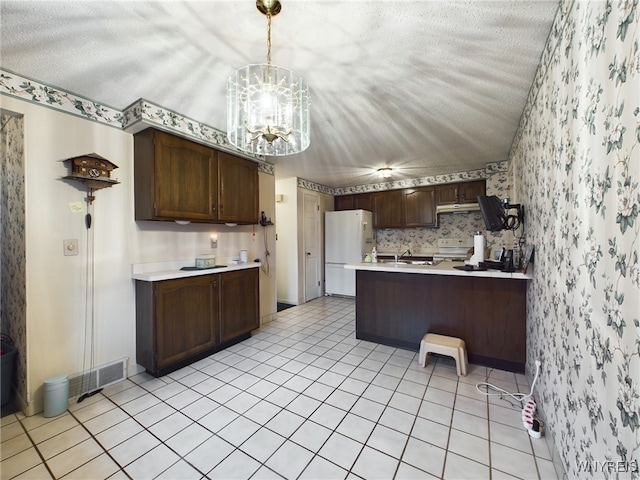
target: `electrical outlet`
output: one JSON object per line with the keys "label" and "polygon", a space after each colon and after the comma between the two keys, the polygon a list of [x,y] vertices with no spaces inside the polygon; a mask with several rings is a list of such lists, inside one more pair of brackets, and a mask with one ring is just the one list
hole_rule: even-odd
{"label": "electrical outlet", "polygon": [[67,256],[73,256],[78,255],[78,239],[67,239],[63,240],[63,247],[64,255]]}

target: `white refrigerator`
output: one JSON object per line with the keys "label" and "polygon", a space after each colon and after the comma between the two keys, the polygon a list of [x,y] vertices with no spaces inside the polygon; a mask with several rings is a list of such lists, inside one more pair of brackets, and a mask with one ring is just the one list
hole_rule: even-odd
{"label": "white refrigerator", "polygon": [[346,211],[325,212],[325,294],[332,295],[355,296],[356,292],[355,270],[348,270],[344,268],[344,264],[362,262],[365,255],[371,251],[375,244],[372,223],[372,213],[364,210],[344,210]]}

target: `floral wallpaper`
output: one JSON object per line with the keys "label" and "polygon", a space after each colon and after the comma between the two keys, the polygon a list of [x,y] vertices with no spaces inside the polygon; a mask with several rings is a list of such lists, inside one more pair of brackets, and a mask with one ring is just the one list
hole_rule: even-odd
{"label": "floral wallpaper", "polygon": [[561,3],[510,154],[514,175],[514,187],[527,202],[526,241],[536,246],[534,277],[527,290],[527,362],[530,368],[538,358],[543,364],[535,392],[539,408],[547,420],[547,440],[559,453],[557,460],[570,478],[640,478],[640,207],[640,12],[637,0],[612,0],[566,1]]}
{"label": "floral wallpaper", "polygon": [[26,398],[26,321],[26,252],[25,239],[24,144],[23,121],[22,117],[3,114],[0,117],[1,127],[0,162],[0,249],[2,253],[0,257],[0,270],[1,274],[0,289],[0,331],[12,339],[18,352],[15,363],[17,386],[17,395],[22,398]]}

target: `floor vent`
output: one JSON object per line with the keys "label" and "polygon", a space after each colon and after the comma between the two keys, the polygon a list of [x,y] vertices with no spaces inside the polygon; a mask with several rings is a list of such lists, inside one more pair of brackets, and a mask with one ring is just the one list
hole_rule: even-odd
{"label": "floor vent", "polygon": [[126,379],[126,373],[127,357],[99,367],[97,367],[87,372],[83,372],[69,378],[69,397],[72,398],[118,382]]}

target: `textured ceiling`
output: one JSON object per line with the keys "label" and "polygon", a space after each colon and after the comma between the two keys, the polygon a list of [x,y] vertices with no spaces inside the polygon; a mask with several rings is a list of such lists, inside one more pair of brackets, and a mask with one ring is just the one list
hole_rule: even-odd
{"label": "textured ceiling", "polygon": [[[386,165],[394,169],[394,180],[458,172],[483,167],[488,163],[506,159],[558,5],[558,0],[380,1],[328,1],[282,0],[282,12],[272,20],[272,62],[300,73],[310,85],[312,97],[312,146],[297,156],[271,158],[278,179],[293,175],[331,187],[351,186],[380,182],[375,170]],[[225,93],[227,77],[237,66],[266,62],[266,18],[257,11],[253,0],[233,1],[9,1],[1,0],[0,67],[122,110],[140,97],[221,130],[226,130]]]}

